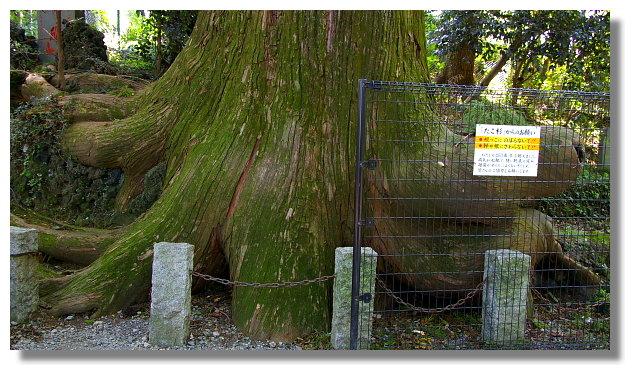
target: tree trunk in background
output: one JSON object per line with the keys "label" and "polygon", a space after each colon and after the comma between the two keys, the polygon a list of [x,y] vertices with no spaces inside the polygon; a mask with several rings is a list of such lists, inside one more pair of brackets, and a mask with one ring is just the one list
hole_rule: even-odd
{"label": "tree trunk in background", "polygon": [[59,79],[58,87],[61,91],[65,90],[64,64],[63,41],[63,33],[62,29],[63,27],[61,19],[61,10],[55,12],[56,17],[57,37],[57,71]]}
{"label": "tree trunk in background", "polygon": [[435,83],[440,84],[473,85],[475,84],[474,73],[474,67],[476,54],[466,43],[459,45],[457,49],[451,51],[445,59],[445,65],[443,69],[435,79]]}

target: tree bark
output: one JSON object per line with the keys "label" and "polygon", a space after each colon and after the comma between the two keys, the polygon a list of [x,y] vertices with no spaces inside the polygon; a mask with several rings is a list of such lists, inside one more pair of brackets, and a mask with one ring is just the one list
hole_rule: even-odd
{"label": "tree bark", "polygon": [[57,59],[58,77],[60,77],[59,82],[59,86],[58,86],[61,91],[65,91],[64,66],[63,39],[63,34],[62,27],[63,27],[61,19],[61,10],[57,10],[59,11],[55,11],[56,16],[57,34]]}
{"label": "tree bark", "polygon": [[474,67],[476,55],[474,51],[470,48],[468,44],[463,43],[449,53],[445,60],[445,66],[435,79],[435,83],[440,84],[469,85],[475,85],[474,72]]}

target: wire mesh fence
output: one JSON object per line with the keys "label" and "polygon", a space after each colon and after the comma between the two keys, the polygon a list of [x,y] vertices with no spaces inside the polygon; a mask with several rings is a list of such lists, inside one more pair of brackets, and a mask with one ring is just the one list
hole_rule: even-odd
{"label": "wire mesh fence", "polygon": [[[371,349],[609,349],[610,341],[610,94],[516,89],[497,90],[474,87],[390,82],[360,81],[359,176],[361,180],[357,202],[356,246],[370,246],[379,254],[372,327],[359,327],[359,331],[371,330]],[[529,257],[523,270],[514,261],[485,277],[487,251],[500,250]],[[499,340],[486,333],[490,323],[505,327]]]}

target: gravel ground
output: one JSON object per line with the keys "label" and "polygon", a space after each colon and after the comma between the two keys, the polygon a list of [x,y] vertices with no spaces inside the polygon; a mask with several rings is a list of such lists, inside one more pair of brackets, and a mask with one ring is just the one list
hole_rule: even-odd
{"label": "gravel ground", "polygon": [[39,312],[34,313],[29,323],[20,324],[11,323],[10,338],[10,349],[15,350],[221,350],[301,350],[301,347],[287,343],[253,340],[241,334],[230,319],[231,296],[227,290],[218,289],[206,295],[193,296],[191,331],[190,339],[186,346],[167,348],[161,348],[148,344],[149,303],[135,306],[112,315],[91,319],[86,315],[71,315],[54,318]]}

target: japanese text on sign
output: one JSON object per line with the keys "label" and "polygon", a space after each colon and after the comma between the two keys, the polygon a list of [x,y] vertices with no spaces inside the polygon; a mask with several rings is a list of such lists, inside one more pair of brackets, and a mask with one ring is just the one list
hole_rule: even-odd
{"label": "japanese text on sign", "polygon": [[525,126],[478,124],[476,128],[473,175],[506,176],[537,176],[540,141],[540,126]]}

